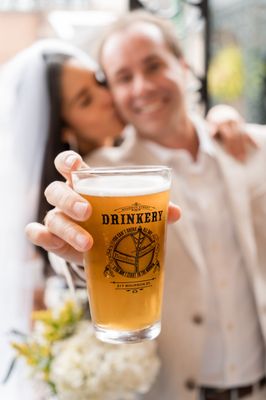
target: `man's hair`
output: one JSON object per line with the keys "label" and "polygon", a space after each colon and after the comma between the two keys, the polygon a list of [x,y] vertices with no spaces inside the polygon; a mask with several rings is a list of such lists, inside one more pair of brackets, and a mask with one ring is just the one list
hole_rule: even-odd
{"label": "man's hair", "polygon": [[161,32],[166,44],[171,52],[179,59],[184,58],[183,54],[174,26],[170,21],[166,20],[147,12],[143,11],[134,11],[123,15],[111,25],[102,38],[98,50],[98,59],[100,63],[103,49],[110,36],[114,35],[113,34],[125,31],[131,26],[138,23],[147,23],[156,26]]}

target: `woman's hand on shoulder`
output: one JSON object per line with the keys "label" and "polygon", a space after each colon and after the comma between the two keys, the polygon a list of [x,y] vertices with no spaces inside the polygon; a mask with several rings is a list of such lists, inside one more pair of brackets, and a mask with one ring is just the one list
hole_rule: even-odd
{"label": "woman's hand on shoulder", "polygon": [[253,148],[257,148],[258,146],[256,142],[252,137],[246,130],[246,125],[244,120],[237,110],[230,106],[226,105],[218,105],[211,108],[206,117],[206,119],[209,123],[211,127],[211,133],[213,137],[220,141],[223,145],[226,151],[239,161],[244,162],[247,158],[250,147]]}

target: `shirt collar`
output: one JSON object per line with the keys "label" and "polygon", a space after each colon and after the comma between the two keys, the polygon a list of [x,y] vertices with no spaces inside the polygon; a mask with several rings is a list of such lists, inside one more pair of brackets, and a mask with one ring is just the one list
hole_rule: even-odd
{"label": "shirt collar", "polygon": [[[215,149],[210,135],[208,126],[204,120],[198,116],[192,115],[190,117],[195,127],[196,131],[199,141],[199,154],[207,154],[212,157],[214,155]],[[187,150],[181,149],[174,149],[165,147],[158,144],[152,141],[148,140],[144,140],[145,146],[154,154],[159,158],[160,162],[169,163],[172,159],[177,157],[184,158],[190,158],[190,155]]]}
{"label": "shirt collar", "polygon": [[213,156],[215,151],[214,143],[213,143],[209,130],[209,128],[205,120],[198,116],[194,115],[190,115],[190,117],[195,127],[197,135],[198,135],[199,143],[199,152],[205,153],[211,156]]}

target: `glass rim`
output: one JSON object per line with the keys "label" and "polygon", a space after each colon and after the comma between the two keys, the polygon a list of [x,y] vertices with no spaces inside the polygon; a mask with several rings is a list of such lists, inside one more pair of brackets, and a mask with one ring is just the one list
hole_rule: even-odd
{"label": "glass rim", "polygon": [[105,175],[124,174],[128,175],[138,173],[148,173],[168,171],[169,173],[172,169],[170,167],[163,165],[131,165],[127,166],[122,166],[100,167],[86,167],[75,171],[71,171],[71,176],[94,175]]}

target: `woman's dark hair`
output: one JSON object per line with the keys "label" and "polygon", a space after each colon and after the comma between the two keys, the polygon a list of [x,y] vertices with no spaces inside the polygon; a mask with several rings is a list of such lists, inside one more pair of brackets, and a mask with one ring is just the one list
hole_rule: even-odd
{"label": "woman's dark hair", "polygon": [[[47,75],[46,73],[49,100],[50,102],[50,119],[48,127],[48,132],[46,145],[44,153],[39,194],[39,201],[37,218],[38,222],[42,223],[47,213],[52,207],[46,200],[44,194],[45,188],[53,181],[58,180],[62,180],[62,176],[59,174],[54,165],[54,158],[62,151],[69,150],[69,145],[62,140],[62,130],[65,125],[62,116],[62,101],[61,78],[63,65],[72,57],[70,55],[62,54],[44,54],[43,57],[47,65]],[[46,251],[40,248],[37,248],[47,263],[48,260]]]}

